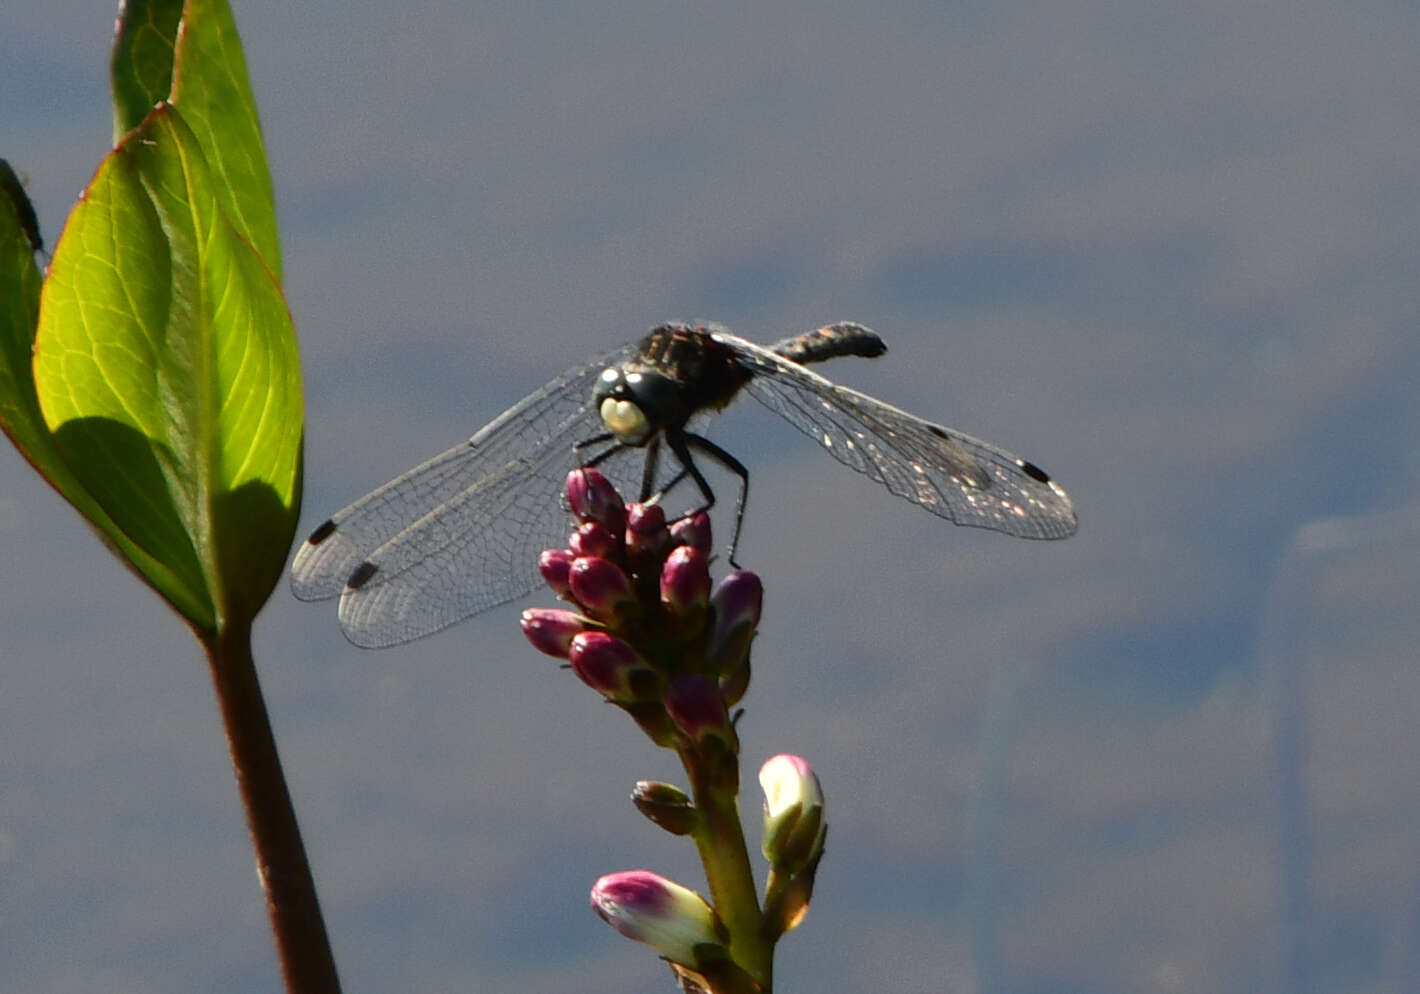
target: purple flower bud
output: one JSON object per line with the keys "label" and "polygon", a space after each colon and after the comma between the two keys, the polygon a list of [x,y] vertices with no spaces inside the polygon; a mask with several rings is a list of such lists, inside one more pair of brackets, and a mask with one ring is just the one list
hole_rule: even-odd
{"label": "purple flower bud", "polygon": [[597,881],[590,893],[592,907],[601,918],[628,938],[647,944],[671,961],[692,966],[711,951],[702,947],[720,947],[728,943],[728,935],[712,908],[695,892],[644,869],[606,875]]}
{"label": "purple flower bud", "polygon": [[521,617],[521,626],[524,634],[535,648],[551,656],[567,660],[573,638],[587,630],[587,619],[569,610],[535,608],[525,610]]}
{"label": "purple flower bud", "polygon": [[674,835],[685,835],[694,830],[699,823],[700,815],[684,791],[669,784],[653,781],[638,781],[631,795],[631,799],[639,811],[651,821]]}
{"label": "purple flower bud", "polygon": [[618,538],[606,525],[596,521],[589,521],[581,524],[571,537],[568,547],[575,557],[593,557],[612,558],[618,556],[621,550]]}
{"label": "purple flower bud", "polygon": [[649,557],[658,553],[670,544],[670,536],[666,524],[664,510],[659,504],[632,503],[627,510],[626,547],[629,555]]}
{"label": "purple flower bud", "polygon": [[664,700],[666,710],[677,727],[692,741],[699,743],[712,736],[733,742],[733,732],[722,696],[715,681],[699,673],[684,673],[672,678],[666,689]]}
{"label": "purple flower bud", "polygon": [[747,661],[749,647],[762,613],[763,587],[757,575],[747,570],[738,570],[725,577],[711,596],[711,605],[714,610],[713,628],[707,648],[707,657],[712,661],[715,671],[723,675],[734,673]]}
{"label": "purple flower bud", "polygon": [[660,580],[660,594],[662,603],[675,615],[685,617],[704,610],[708,605],[710,586],[708,558],[704,551],[683,545],[672,550],[662,570]]}
{"label": "purple flower bud", "polygon": [[781,754],[767,761],[760,770],[759,779],[765,796],[763,855],[778,872],[793,874],[816,862],[822,851],[827,826],[824,817],[824,799],[818,779],[807,762],[798,756]]}
{"label": "purple flower bud", "polygon": [[605,476],[595,469],[584,468],[571,470],[566,481],[566,494],[572,514],[580,522],[596,521],[604,525],[615,534],[621,533],[626,524],[626,510],[620,494]]}
{"label": "purple flower bud", "polygon": [[573,560],[569,573],[569,583],[572,595],[591,615],[599,620],[613,620],[635,603],[629,579],[621,569],[610,561],[597,557],[580,557]]}
{"label": "purple flower bud", "polygon": [[713,597],[717,614],[717,629],[728,629],[742,625],[757,626],[762,613],[763,589],[762,582],[756,574],[748,570],[738,570],[726,576],[717,587]]}
{"label": "purple flower bud", "polygon": [[549,549],[540,554],[538,564],[540,573],[550,588],[560,597],[567,597],[570,593],[570,569],[574,556],[566,549]]}
{"label": "purple flower bud", "polygon": [[678,520],[671,525],[670,531],[673,539],[677,544],[690,546],[708,553],[712,550],[712,538],[709,515],[705,512],[701,511]]}
{"label": "purple flower bud", "polygon": [[584,683],[613,701],[632,701],[645,691],[644,685],[653,672],[630,645],[620,639],[601,631],[582,631],[571,639],[567,656],[573,670]]}

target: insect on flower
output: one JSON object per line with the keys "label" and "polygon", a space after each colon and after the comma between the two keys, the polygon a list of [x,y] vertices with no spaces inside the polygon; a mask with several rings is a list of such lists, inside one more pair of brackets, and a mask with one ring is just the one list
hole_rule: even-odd
{"label": "insect on flower", "polygon": [[733,564],[748,487],[748,471],[735,457],[699,432],[701,423],[744,391],[787,420],[841,462],[883,484],[889,491],[952,522],[1031,539],[1063,539],[1076,531],[1076,515],[1067,493],[1036,465],[979,439],[928,421],[819,376],[806,365],[840,356],[876,357],[887,351],[879,336],[858,323],[841,322],[764,347],[734,335],[720,325],[665,324],[643,339],[568,371],[510,408],[469,439],[376,490],[323,522],[299,549],[292,568],[293,591],[302,600],[340,597],[339,617],[346,635],[359,646],[380,647],[411,641],[529,592],[537,581],[538,552],[560,544],[567,522],[557,497],[568,469],[596,465],[623,490],[639,490],[642,501],[654,502],[688,479],[705,510],[716,499],[695,458],[714,461],[741,479],[730,549]]}

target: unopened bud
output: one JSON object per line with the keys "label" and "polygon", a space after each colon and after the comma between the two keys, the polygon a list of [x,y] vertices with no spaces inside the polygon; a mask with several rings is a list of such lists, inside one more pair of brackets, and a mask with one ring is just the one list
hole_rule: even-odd
{"label": "unopened bud", "polygon": [[686,673],[675,676],[667,686],[664,699],[666,711],[679,729],[693,742],[700,744],[712,739],[721,740],[735,752],[737,741],[716,681],[699,673]]}
{"label": "unopened bud", "polygon": [[681,622],[681,635],[688,635],[700,629],[708,604],[710,585],[708,558],[705,552],[686,546],[677,546],[668,556],[661,573],[660,582],[660,595],[662,603],[672,615]]}
{"label": "unopened bud", "polygon": [[629,579],[620,568],[608,560],[597,557],[580,557],[573,560],[569,573],[569,583],[572,595],[594,618],[605,621],[614,620],[635,603]]}
{"label": "unopened bud", "polygon": [[670,530],[672,538],[677,544],[689,546],[708,553],[712,550],[712,536],[709,516],[706,512],[700,511],[678,520],[671,525]]}
{"label": "unopened bud", "polygon": [[670,544],[670,535],[667,528],[664,509],[658,504],[633,503],[627,507],[626,548],[629,556],[645,559],[658,554]]}
{"label": "unopened bud", "polygon": [[588,624],[587,619],[570,610],[534,608],[523,611],[521,618],[522,631],[534,647],[548,655],[567,660],[571,643],[576,636],[586,631]]}
{"label": "unopened bud", "polygon": [[713,627],[707,650],[707,656],[717,672],[723,675],[731,674],[747,661],[750,646],[762,613],[763,595],[762,583],[756,574],[747,570],[738,570],[731,573],[721,581],[710,600],[714,613]]}
{"label": "unopened bud", "polygon": [[821,855],[827,825],[824,816],[824,800],[818,779],[806,761],[797,756],[782,754],[765,762],[758,777],[765,796],[763,855],[776,870],[788,874],[798,873]]}
{"label": "unopened bud", "polygon": [[581,524],[571,537],[568,549],[577,557],[598,557],[609,558],[620,554],[619,540],[616,535],[605,525],[597,521],[588,521]]}
{"label": "unopened bud", "polygon": [[566,480],[566,494],[569,508],[576,519],[582,523],[593,521],[603,524],[614,534],[619,534],[625,528],[626,510],[620,494],[607,478],[594,468],[579,468],[570,472]]}
{"label": "unopened bud", "polygon": [[572,638],[567,656],[573,670],[583,682],[610,700],[618,702],[633,701],[651,692],[655,684],[655,673],[627,643],[605,632],[593,630],[584,631]]}
{"label": "unopened bud", "polygon": [[667,783],[652,781],[638,781],[631,795],[631,799],[639,811],[651,821],[674,835],[685,835],[694,830],[700,819],[700,814],[694,807],[689,796],[682,790]]}
{"label": "unopened bud", "polygon": [[567,549],[549,549],[540,554],[538,564],[540,574],[551,589],[560,597],[567,597],[570,593],[570,569],[574,557]]}
{"label": "unopened bud", "polygon": [[601,918],[628,938],[647,944],[669,960],[694,967],[699,958],[717,959],[724,954],[720,948],[728,943],[728,935],[712,908],[695,892],[646,870],[635,870],[607,875],[597,881],[590,893],[592,907]]}

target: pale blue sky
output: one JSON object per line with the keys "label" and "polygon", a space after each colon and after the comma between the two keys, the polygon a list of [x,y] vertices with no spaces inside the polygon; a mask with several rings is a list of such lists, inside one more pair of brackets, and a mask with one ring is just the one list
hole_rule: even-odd
{"label": "pale blue sky", "polygon": [[[813,911],[779,951],[779,990],[835,992],[1402,992],[1420,987],[1420,676],[1414,591],[1420,581],[1419,224],[1420,16],[1407,4],[1058,3],[458,4],[240,4],[236,10],[267,135],[308,393],[306,527],[468,433],[569,365],[671,318],[714,318],[761,342],[842,317],[867,322],[889,342],[886,358],[825,367],[830,376],[1019,452],[1056,475],[1077,501],[1081,533],[1067,543],[1035,544],[948,526],[852,475],[747,400],[710,431],[749,466],[755,483],[740,556],[769,590],[742,732],[747,770],[781,750],[805,755],[824,780],[832,832]],[[299,604],[280,588],[258,626],[258,658],[347,991],[663,991],[665,968],[594,918],[585,893],[600,874],[643,865],[700,887],[691,847],[652,828],[625,800],[634,780],[677,772],[619,716],[521,642],[514,605],[404,649],[362,653],[340,638],[332,606]],[[6,447],[0,457],[0,987],[23,991],[276,992],[280,984],[204,664],[182,627]],[[112,8],[35,3],[0,13],[0,152],[27,176],[49,244],[111,139],[105,74]]]}

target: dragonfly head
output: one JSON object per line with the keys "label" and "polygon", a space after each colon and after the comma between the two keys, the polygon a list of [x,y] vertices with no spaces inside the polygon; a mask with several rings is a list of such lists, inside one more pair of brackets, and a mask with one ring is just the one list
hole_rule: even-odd
{"label": "dragonfly head", "polygon": [[615,367],[610,367],[602,372],[594,393],[594,402],[605,427],[619,443],[637,447],[646,445],[656,433],[677,419],[674,413],[680,406],[676,383],[656,370]]}

